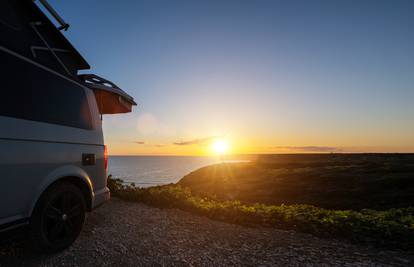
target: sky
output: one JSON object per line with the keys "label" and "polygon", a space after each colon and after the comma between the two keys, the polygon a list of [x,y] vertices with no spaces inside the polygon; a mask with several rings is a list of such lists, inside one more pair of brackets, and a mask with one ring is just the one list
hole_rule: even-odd
{"label": "sky", "polygon": [[302,1],[228,0],[206,1],[158,0],[144,1],[110,0],[81,1],[48,0],[71,26],[65,34],[92,66],[92,72],[111,80],[133,96],[138,104],[132,113],[104,116],[104,135],[111,155],[206,155],[211,153],[210,143],[218,138],[226,141],[232,154],[258,153],[347,152],[414,152],[414,15],[414,1],[351,1]]}

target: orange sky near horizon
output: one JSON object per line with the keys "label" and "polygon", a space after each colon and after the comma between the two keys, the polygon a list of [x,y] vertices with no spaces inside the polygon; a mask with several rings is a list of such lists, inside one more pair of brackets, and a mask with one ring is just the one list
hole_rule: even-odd
{"label": "orange sky near horizon", "polygon": [[[305,145],[301,146],[293,145],[292,146],[286,145],[283,146],[279,145],[254,145],[254,143],[244,142],[241,140],[232,140],[226,137],[225,142],[227,142],[229,147],[227,151],[222,154],[229,155],[256,154],[310,153],[414,153],[414,147],[388,146],[350,146],[346,147]],[[141,141],[123,141],[111,140],[107,142],[110,155],[148,155],[191,156],[216,156],[217,154],[212,147],[213,139],[205,143],[195,143],[194,140],[182,141],[182,143],[192,143],[190,144],[180,144],[180,142],[165,143],[161,143]]]}
{"label": "orange sky near horizon", "polygon": [[[224,140],[228,145],[228,150],[225,154],[231,155],[246,154],[298,153],[414,153],[414,146],[408,144],[414,144],[414,136],[410,135],[410,131],[404,132],[396,132],[391,128],[387,129],[387,125],[376,125],[384,130],[378,131],[356,128],[347,128],[341,125],[335,124],[324,127],[307,128],[307,124],[301,125],[293,121],[280,121],[272,125],[262,124],[256,120],[244,117],[245,121],[233,116],[218,116],[194,118],[191,113],[174,126],[168,125],[161,119],[152,114],[141,112],[139,106],[133,113],[120,115],[104,116],[103,122],[105,139],[110,155],[162,155],[213,156],[217,154],[212,149],[212,143],[216,140]],[[252,126],[248,128],[247,121],[253,121]],[[275,120],[270,118],[264,118],[265,121],[270,119]]]}

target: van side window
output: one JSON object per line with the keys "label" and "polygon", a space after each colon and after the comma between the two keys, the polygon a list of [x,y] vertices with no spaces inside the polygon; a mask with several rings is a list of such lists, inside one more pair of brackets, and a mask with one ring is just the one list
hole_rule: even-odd
{"label": "van side window", "polygon": [[43,72],[39,67],[36,71],[40,70],[38,74],[41,78],[41,86],[37,87],[32,87],[30,93],[30,101],[27,105],[25,111],[25,117],[30,120],[40,121],[45,122],[64,125],[78,128],[89,129],[91,128],[90,113],[86,96],[83,88],[76,85],[52,73]]}
{"label": "van side window", "polygon": [[9,0],[2,0],[0,11],[0,26],[3,27],[7,25],[8,29],[14,30],[18,30],[21,26],[21,22],[16,9],[16,5],[18,8],[19,3],[17,1]]}
{"label": "van side window", "polygon": [[[5,81],[3,80],[2,84],[0,86],[1,91],[0,100],[0,116],[6,116],[19,118],[23,118],[24,112],[24,111],[21,104],[22,102],[22,93],[17,90],[13,90],[9,88],[8,78],[6,74],[4,78],[4,79],[8,79]],[[1,71],[4,73],[2,69]]]}
{"label": "van side window", "polygon": [[0,98],[0,116],[7,116],[73,127],[85,129],[91,129],[92,127],[90,110],[88,104],[87,98],[83,88],[55,74],[23,60],[2,51],[0,60],[8,64],[1,64],[0,70],[3,75],[1,87],[2,91],[2,95]]}

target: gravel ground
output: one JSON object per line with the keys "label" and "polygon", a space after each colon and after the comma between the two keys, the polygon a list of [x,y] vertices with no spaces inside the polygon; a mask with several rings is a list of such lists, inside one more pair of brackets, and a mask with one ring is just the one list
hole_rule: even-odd
{"label": "gravel ground", "polygon": [[269,228],[251,228],[219,222],[178,210],[170,209],[159,209],[140,204],[113,199],[89,215],[82,234],[70,249],[55,255],[43,256],[34,254],[21,243],[0,247],[0,266],[142,266],[305,266],[414,266],[414,254],[401,251],[392,251],[350,244],[345,242],[318,238],[311,235]]}

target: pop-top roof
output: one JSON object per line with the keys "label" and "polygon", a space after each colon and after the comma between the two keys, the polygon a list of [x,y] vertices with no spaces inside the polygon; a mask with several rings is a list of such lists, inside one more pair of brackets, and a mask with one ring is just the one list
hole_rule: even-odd
{"label": "pop-top roof", "polygon": [[132,111],[132,106],[137,105],[133,98],[120,88],[112,82],[94,74],[84,74],[82,75],[78,75],[78,77],[85,86],[93,90],[98,104],[99,110],[101,114],[106,114],[127,113]]}

